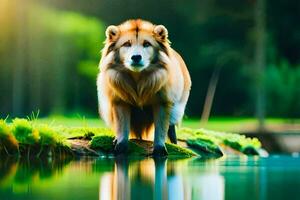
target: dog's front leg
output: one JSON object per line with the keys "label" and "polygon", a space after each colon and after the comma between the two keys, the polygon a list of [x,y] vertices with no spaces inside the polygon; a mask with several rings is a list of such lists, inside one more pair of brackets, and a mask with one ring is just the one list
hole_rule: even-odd
{"label": "dog's front leg", "polygon": [[117,155],[126,153],[128,149],[128,140],[130,129],[130,107],[126,104],[120,103],[118,103],[113,105],[113,117],[114,127],[117,137],[115,142],[116,142],[115,148],[114,150]]}
{"label": "dog's front leg", "polygon": [[153,156],[165,156],[168,154],[166,149],[165,144],[166,135],[168,130],[169,124],[169,111],[168,106],[164,105],[155,105],[153,108],[154,124],[155,128],[154,141]]}

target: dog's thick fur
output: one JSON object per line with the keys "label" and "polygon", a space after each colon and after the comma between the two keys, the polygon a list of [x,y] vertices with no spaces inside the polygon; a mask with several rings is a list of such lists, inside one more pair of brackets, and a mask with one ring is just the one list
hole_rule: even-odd
{"label": "dog's thick fur", "polygon": [[[100,113],[105,122],[113,128],[117,135],[115,150],[117,154],[126,152],[127,146],[127,142],[130,135],[140,138],[147,136],[154,125],[154,148],[153,153],[156,155],[166,155],[165,142],[166,134],[168,133],[171,141],[176,144],[176,138],[174,125],[179,123],[183,117],[184,111],[189,95],[191,86],[191,82],[188,70],[181,56],[174,50],[170,46],[167,29],[161,25],[154,25],[149,22],[138,19],[136,20],[129,20],[118,26],[109,26],[106,31],[106,37],[105,46],[102,51],[102,57],[99,64],[100,70],[97,82],[99,106]],[[133,54],[137,54],[141,55],[141,64],[135,66],[131,61]]]}

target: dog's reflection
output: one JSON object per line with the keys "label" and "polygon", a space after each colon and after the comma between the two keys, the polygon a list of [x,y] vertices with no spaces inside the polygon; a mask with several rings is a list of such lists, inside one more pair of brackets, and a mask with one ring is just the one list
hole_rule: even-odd
{"label": "dog's reflection", "polygon": [[113,173],[108,173],[101,177],[100,184],[100,189],[99,198],[102,199],[166,199],[163,197],[167,197],[167,177],[166,162],[166,158],[148,159],[140,161],[130,161],[126,158],[119,158],[116,159],[114,171]]}
{"label": "dog's reflection", "polygon": [[206,196],[210,199],[224,199],[224,182],[223,177],[219,175],[218,171],[214,170],[194,174],[191,176],[187,173],[185,176],[185,172],[178,174],[180,167],[176,161],[168,161],[164,158],[158,158],[134,161],[123,158],[116,159],[116,160],[113,172],[104,174],[100,179],[99,199],[111,200],[144,199],[142,200],[153,199],[170,199],[174,200],[179,199],[207,199]]}

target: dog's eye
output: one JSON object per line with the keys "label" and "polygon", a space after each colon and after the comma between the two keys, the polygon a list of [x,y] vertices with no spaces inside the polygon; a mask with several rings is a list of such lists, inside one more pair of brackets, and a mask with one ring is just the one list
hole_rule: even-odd
{"label": "dog's eye", "polygon": [[147,47],[151,46],[151,43],[145,40],[143,43],[143,47]]}
{"label": "dog's eye", "polygon": [[131,45],[130,41],[126,41],[128,42],[125,42],[122,46],[126,47],[130,47]]}

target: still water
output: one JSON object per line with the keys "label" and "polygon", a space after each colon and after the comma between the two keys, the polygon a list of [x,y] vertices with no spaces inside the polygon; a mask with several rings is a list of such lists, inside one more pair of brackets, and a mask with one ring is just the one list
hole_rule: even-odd
{"label": "still water", "polygon": [[36,160],[26,161],[10,159],[6,160],[0,159],[0,200],[18,199],[45,200],[51,199],[55,200],[66,199],[74,200],[79,199],[89,200],[96,199],[135,199],[139,200],[156,199],[202,199],[206,200],[237,199],[241,200],[252,199],[300,199],[300,157],[282,156],[273,155],[267,158],[249,157],[228,157],[215,160],[189,159],[178,160],[166,159],[112,159],[85,159],[64,161],[52,160]]}

